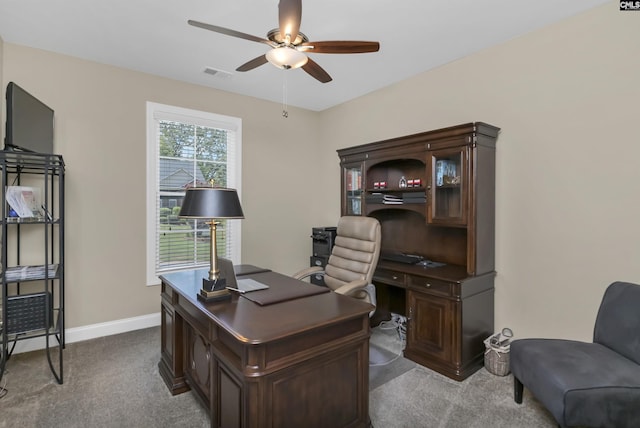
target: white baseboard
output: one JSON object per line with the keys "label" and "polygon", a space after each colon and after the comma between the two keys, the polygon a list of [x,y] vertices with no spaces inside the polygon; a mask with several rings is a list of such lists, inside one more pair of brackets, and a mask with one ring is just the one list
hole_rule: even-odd
{"label": "white baseboard", "polygon": [[[157,326],[161,324],[160,312],[152,314],[119,320],[79,327],[70,328],[65,330],[65,340],[66,344],[117,334]],[[37,337],[37,338],[21,340],[16,343],[14,354],[28,352],[46,348],[45,337]],[[48,339],[58,344],[53,336]]]}

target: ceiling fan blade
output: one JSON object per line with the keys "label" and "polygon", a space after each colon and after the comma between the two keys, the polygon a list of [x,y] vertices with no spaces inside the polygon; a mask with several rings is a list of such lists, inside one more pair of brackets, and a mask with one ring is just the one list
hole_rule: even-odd
{"label": "ceiling fan blade", "polygon": [[379,51],[379,42],[363,41],[322,41],[318,42],[306,42],[299,45],[298,48],[304,52],[313,53],[347,54],[356,53],[367,53]]}
{"label": "ceiling fan blade", "polygon": [[262,55],[260,56],[255,58],[240,66],[236,69],[236,71],[241,72],[245,72],[251,70],[260,66],[268,62],[267,61],[266,55]]}
{"label": "ceiling fan blade", "polygon": [[306,64],[302,66],[302,69],[314,78],[322,83],[327,83],[332,80],[331,76],[321,67],[314,61],[309,57]]}
{"label": "ceiling fan blade", "polygon": [[270,46],[275,47],[276,45],[272,42],[266,39],[255,36],[226,28],[213,25],[192,20],[188,20],[188,24],[194,26],[222,34],[243,39],[247,40],[266,44]]}
{"label": "ceiling fan blade", "polygon": [[286,35],[289,34],[291,43],[295,41],[299,31],[301,21],[302,7],[301,0],[279,0],[279,27],[282,40],[286,40]]}

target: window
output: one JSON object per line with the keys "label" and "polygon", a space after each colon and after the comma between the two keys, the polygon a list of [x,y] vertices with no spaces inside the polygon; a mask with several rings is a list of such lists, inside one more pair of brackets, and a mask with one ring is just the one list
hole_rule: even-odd
{"label": "window", "polygon": [[[241,119],[204,112],[147,102],[147,285],[159,284],[158,275],[170,271],[209,266],[210,257],[209,226],[203,221],[180,219],[178,215],[186,189],[195,186],[209,186],[212,179],[215,186],[235,188],[241,196],[240,182],[241,172]],[[218,256],[228,258],[236,264],[240,263],[240,220],[220,220],[216,235]]]}

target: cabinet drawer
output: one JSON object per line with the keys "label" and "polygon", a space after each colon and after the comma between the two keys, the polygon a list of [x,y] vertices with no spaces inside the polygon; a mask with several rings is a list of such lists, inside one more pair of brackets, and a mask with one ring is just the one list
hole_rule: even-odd
{"label": "cabinet drawer", "polygon": [[166,299],[170,302],[172,302],[173,292],[173,291],[170,286],[166,285],[163,281],[161,284],[161,297],[165,298]]}
{"label": "cabinet drawer", "polygon": [[373,276],[373,280],[376,281],[387,284],[402,287],[406,287],[405,282],[405,274],[400,272],[382,269],[376,269]]}
{"label": "cabinet drawer", "polygon": [[454,296],[454,285],[453,283],[436,279],[411,275],[408,278],[408,284],[410,288],[418,291],[427,292],[444,296]]}

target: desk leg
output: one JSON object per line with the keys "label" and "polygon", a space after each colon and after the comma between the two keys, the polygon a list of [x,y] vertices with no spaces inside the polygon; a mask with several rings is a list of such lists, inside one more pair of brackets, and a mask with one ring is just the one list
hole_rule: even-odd
{"label": "desk leg", "polygon": [[160,374],[173,396],[187,391],[190,389],[185,381],[183,365],[184,354],[183,319],[174,309],[170,302],[163,293],[161,309],[161,358],[158,364]]}

